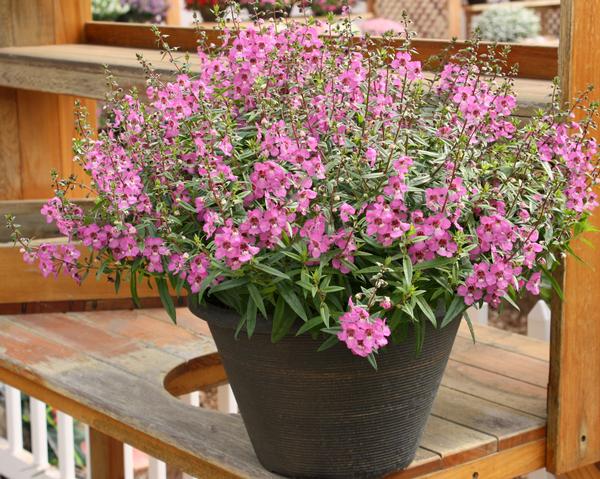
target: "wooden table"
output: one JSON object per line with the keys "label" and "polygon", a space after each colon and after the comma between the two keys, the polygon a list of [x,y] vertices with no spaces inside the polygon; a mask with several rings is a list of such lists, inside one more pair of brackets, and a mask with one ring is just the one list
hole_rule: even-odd
{"label": "wooden table", "polygon": [[[264,470],[255,458],[241,418],[187,405],[171,394],[180,395],[225,381],[226,377],[205,323],[182,308],[178,311],[179,327],[172,325],[162,310],[146,310],[0,316],[0,380],[15,387],[91,425],[92,470],[97,473],[95,477],[117,477],[114,469],[107,468],[120,451],[118,440],[125,442],[200,478],[273,478],[278,476]],[[426,476],[438,478],[509,478],[543,467],[545,458],[546,388],[548,373],[548,344],[488,327],[477,326],[478,344],[473,346],[466,328],[461,327],[442,385],[415,461],[410,467],[391,476],[400,479]]]}

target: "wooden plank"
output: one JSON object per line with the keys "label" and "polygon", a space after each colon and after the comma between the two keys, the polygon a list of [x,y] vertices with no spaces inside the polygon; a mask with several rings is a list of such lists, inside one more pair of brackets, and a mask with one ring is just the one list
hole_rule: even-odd
{"label": "wooden plank", "polygon": [[[103,278],[97,281],[92,277],[80,285],[76,284],[69,276],[62,274],[55,278],[43,278],[36,264],[28,264],[23,261],[19,248],[0,244],[0,285],[0,304],[8,304],[32,302],[55,301],[59,300],[68,301],[94,300],[124,298],[130,297],[130,291],[125,283],[118,293],[115,293],[114,284]],[[148,287],[146,283],[140,283],[139,288],[140,297],[157,297],[156,291]]]}
{"label": "wooden plank", "polygon": [[124,479],[124,466],[123,443],[91,427],[89,431],[90,445],[90,459],[91,477],[94,479]]}
{"label": "wooden plank", "polygon": [[18,125],[18,116],[17,95],[14,89],[0,87],[0,118],[2,118],[2,128],[0,128],[0,199],[20,198],[22,189],[20,151],[19,142],[15,140],[14,133],[17,129]]}
{"label": "wooden plank", "polygon": [[543,387],[547,387],[549,367],[547,361],[536,359],[481,343],[474,344],[470,339],[462,337],[457,337],[452,352],[452,359],[459,362],[480,368],[487,371],[493,372],[513,379]]}
{"label": "wooden plank", "polygon": [[[587,239],[595,243],[596,248],[591,248],[578,240],[573,245],[574,252],[584,261],[580,262],[570,255],[565,259],[563,283],[565,295],[563,305],[555,305],[552,315],[551,354],[549,400],[548,447],[548,467],[552,472],[563,473],[600,461],[600,331],[600,308],[597,301],[600,296],[600,283],[597,278],[600,265],[600,254],[597,246],[599,241],[597,235],[585,235]],[[600,49],[587,47],[600,40],[600,33],[597,27],[597,13],[600,9],[600,0],[564,0],[561,4],[561,29],[560,66],[565,98],[569,99],[585,89],[588,84],[600,83]],[[600,226],[600,215],[597,210],[592,216],[591,223],[596,227]],[[596,89],[592,96],[593,101],[600,98]],[[600,139],[597,131],[593,131],[596,139]]]}
{"label": "wooden plank", "polygon": [[546,420],[485,400],[442,386],[439,391],[433,406],[432,413],[433,415],[480,432],[493,436],[498,440],[498,450],[508,449],[535,440],[545,437]]}
{"label": "wooden plank", "polygon": [[[87,22],[85,25],[86,41],[91,44],[148,49],[157,48],[155,37],[149,26],[142,25],[118,24],[107,22]],[[511,63],[520,65],[519,77],[550,80],[558,74],[558,57],[557,48],[537,45],[526,45],[514,44],[509,57]],[[197,44],[197,35],[194,28],[163,26],[160,31],[169,36],[169,43],[173,46],[177,46],[184,50],[195,51]],[[414,39],[413,46],[418,52],[418,59],[424,60],[439,53],[451,44],[448,40]],[[220,34],[217,30],[205,29],[204,33],[210,42],[218,43]],[[489,44],[483,43],[481,49],[482,53],[486,51]],[[464,43],[459,42],[456,48],[462,48]]]}
{"label": "wooden plank", "polygon": [[442,380],[442,384],[452,389],[514,409],[542,418],[546,418],[546,389],[541,387],[529,384],[471,366],[457,362],[450,359],[445,374]]}
{"label": "wooden plank", "polygon": [[[496,453],[479,460],[422,476],[421,479],[505,479],[523,475],[543,467],[545,460],[545,439],[537,441]],[[386,479],[404,479],[401,473],[388,476]]]}
{"label": "wooden plank", "polygon": [[497,441],[495,437],[454,423],[445,419],[435,416],[430,416],[421,440],[421,447],[440,455],[442,460],[442,467],[445,468],[460,464],[479,458],[486,456],[497,451]]}
{"label": "wooden plank", "polygon": [[600,479],[600,463],[596,463],[576,470],[568,473],[559,475],[557,479]]}
{"label": "wooden plank", "polygon": [[[521,6],[525,8],[543,8],[554,7],[559,8],[561,4],[561,0],[512,0],[512,6]],[[481,13],[488,10],[500,7],[501,8],[505,8],[509,6],[501,3],[499,4],[485,4],[467,5],[464,7],[465,11],[472,13]]]}
{"label": "wooden plank", "polygon": [[[541,360],[548,361],[550,357],[549,344],[548,342],[512,333],[501,329],[474,324],[475,334],[477,343],[487,344],[496,348],[517,353]],[[458,336],[471,340],[471,334],[465,321],[463,321],[460,326]]]}

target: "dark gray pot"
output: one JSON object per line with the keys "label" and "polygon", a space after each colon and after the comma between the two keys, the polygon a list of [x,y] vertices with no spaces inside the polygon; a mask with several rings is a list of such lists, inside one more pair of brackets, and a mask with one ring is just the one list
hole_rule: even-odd
{"label": "dark gray pot", "polygon": [[258,459],[266,469],[290,477],[327,479],[375,478],[407,467],[413,459],[448,360],[460,321],[456,319],[443,329],[427,328],[422,354],[415,358],[413,338],[387,348],[377,356],[378,371],[374,370],[366,360],[355,356],[343,345],[339,344],[323,352],[316,351],[320,343],[305,335],[287,337],[274,345],[270,338],[270,323],[259,324],[250,341],[243,332],[237,341],[233,336],[239,317],[234,313],[214,307],[200,307],[191,309],[198,316],[207,321],[220,354],[243,419]]}

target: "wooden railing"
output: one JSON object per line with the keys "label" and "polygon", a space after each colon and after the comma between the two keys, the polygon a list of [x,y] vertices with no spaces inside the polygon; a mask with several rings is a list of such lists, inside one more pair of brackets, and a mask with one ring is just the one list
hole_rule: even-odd
{"label": "wooden railing", "polygon": [[[0,477],[11,479],[75,479],[82,476],[91,479],[90,468],[91,458],[89,452],[89,427],[85,425],[87,447],[85,460],[86,468],[76,475],[75,457],[74,421],[72,417],[60,411],[56,411],[57,422],[57,450],[58,466],[49,465],[49,455],[48,428],[46,404],[29,396],[29,417],[31,444],[31,451],[24,449],[24,440],[22,398],[23,394],[18,389],[0,383],[0,393],[3,392],[5,408],[6,437],[0,437]],[[217,408],[224,413],[237,413],[237,405],[230,387],[226,385],[217,388]],[[147,458],[148,479],[167,479],[167,466],[164,462],[152,457]],[[134,449],[126,443],[123,448],[124,479],[135,479]],[[200,396],[198,391],[181,397],[182,400],[196,407],[200,407]],[[184,473],[183,479],[194,479]]]}

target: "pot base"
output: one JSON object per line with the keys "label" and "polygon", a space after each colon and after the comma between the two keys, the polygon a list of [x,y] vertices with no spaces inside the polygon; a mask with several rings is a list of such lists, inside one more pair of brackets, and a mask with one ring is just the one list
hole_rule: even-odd
{"label": "pot base", "polygon": [[401,344],[388,346],[377,356],[378,372],[365,359],[355,356],[341,343],[318,354],[319,343],[308,336],[288,337],[273,345],[267,328],[258,327],[250,341],[243,333],[237,341],[233,336],[237,318],[234,313],[213,308],[200,308],[194,311],[198,316],[207,319],[258,459],[266,469],[289,477],[331,479],[365,479],[378,477],[405,468],[412,462],[447,362],[460,321],[454,320],[446,328],[436,329],[428,325],[422,352],[417,358],[414,354],[414,339],[410,336]]}

